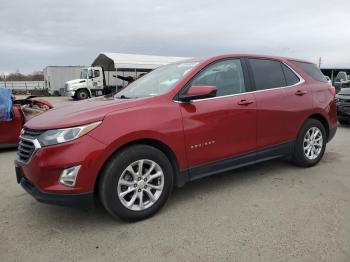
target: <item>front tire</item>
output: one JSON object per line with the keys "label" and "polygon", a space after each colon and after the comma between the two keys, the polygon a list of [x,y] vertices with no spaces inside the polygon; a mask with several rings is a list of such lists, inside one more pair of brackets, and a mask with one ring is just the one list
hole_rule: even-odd
{"label": "front tire", "polygon": [[322,123],[315,119],[308,119],[304,124],[299,132],[296,142],[293,155],[293,161],[296,165],[304,167],[310,167],[316,165],[322,158],[325,151],[327,139],[325,129]]}
{"label": "front tire", "polygon": [[99,196],[102,203],[105,208],[114,218],[118,217],[125,220],[130,220],[134,221],[144,219],[153,215],[165,204],[171,192],[173,185],[173,170],[169,160],[161,151],[153,147],[146,145],[134,145],[124,149],[112,157],[108,162],[102,172],[99,184]]}
{"label": "front tire", "polygon": [[75,96],[77,100],[83,100],[89,98],[89,92],[85,89],[80,89],[82,90],[78,90]]}

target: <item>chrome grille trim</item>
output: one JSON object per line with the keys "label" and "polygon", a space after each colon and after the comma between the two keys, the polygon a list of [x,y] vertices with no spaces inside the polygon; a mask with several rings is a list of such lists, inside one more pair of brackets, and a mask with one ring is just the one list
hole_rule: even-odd
{"label": "chrome grille trim", "polygon": [[44,131],[38,131],[26,129],[22,129],[24,130],[21,132],[20,140],[18,146],[16,161],[23,163],[28,163],[32,158],[36,151],[42,147],[37,139],[37,137]]}

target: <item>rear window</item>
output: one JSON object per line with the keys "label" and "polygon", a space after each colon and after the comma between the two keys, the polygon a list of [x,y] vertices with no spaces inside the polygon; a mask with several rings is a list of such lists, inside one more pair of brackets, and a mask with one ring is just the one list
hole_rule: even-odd
{"label": "rear window", "polygon": [[264,59],[248,59],[252,70],[256,88],[256,90],[262,90],[286,86],[286,83],[283,71],[281,65],[279,61]]}
{"label": "rear window", "polygon": [[306,73],[315,80],[318,81],[323,82],[327,82],[326,78],[324,76],[320,70],[315,64],[303,62],[295,61],[290,61],[304,71]]}

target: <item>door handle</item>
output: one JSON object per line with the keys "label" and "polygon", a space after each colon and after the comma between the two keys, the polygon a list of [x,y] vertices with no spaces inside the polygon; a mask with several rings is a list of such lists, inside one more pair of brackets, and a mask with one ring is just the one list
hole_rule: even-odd
{"label": "door handle", "polygon": [[299,90],[295,92],[295,95],[302,96],[308,93],[307,91],[303,90]]}
{"label": "door handle", "polygon": [[239,105],[248,105],[254,103],[254,101],[250,100],[243,99],[239,101],[238,104]]}

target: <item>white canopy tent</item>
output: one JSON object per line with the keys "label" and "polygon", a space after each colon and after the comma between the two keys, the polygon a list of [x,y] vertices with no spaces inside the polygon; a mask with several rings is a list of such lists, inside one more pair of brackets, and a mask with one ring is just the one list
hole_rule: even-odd
{"label": "white canopy tent", "polygon": [[163,65],[164,65],[185,60],[190,59],[190,57],[180,57],[158,56],[144,55],[136,54],[114,53],[100,53],[94,61],[93,60],[92,66],[102,66],[106,71],[110,71],[128,69],[147,69],[151,70]]}

